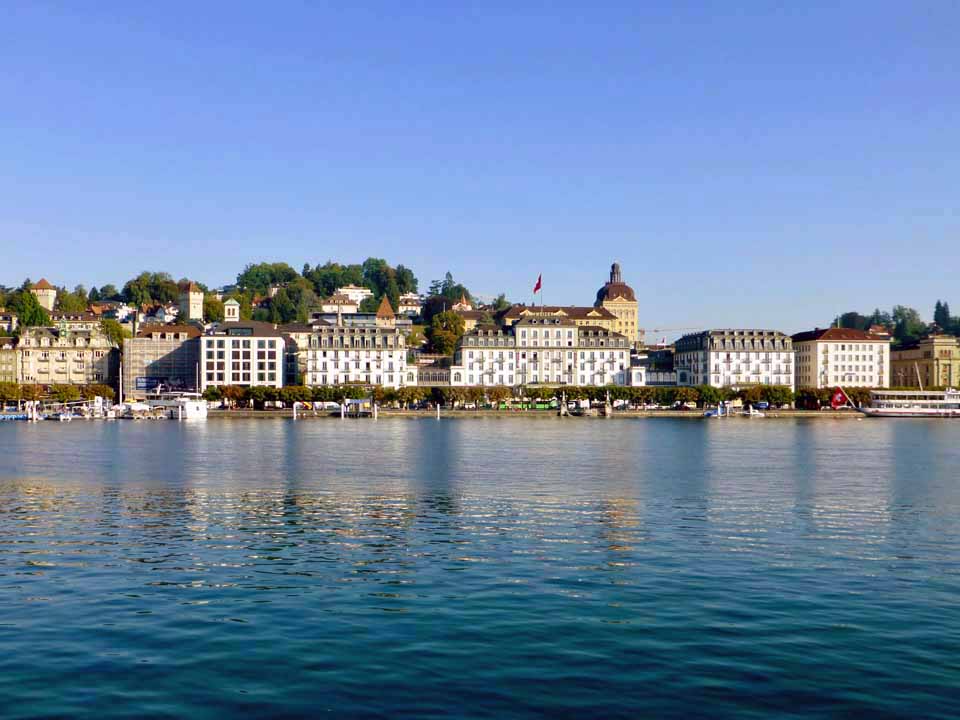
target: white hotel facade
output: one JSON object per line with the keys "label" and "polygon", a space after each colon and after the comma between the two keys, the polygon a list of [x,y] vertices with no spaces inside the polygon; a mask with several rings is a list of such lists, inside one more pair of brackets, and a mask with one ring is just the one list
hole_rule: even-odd
{"label": "white hotel facade", "polygon": [[796,387],[818,388],[839,386],[852,387],[874,387],[881,388],[890,386],[890,351],[891,339],[889,335],[844,328],[829,328],[800,333],[792,337],[796,354]]}
{"label": "white hotel facade", "polygon": [[552,317],[525,317],[510,327],[479,327],[463,336],[450,372],[450,385],[455,386],[516,386],[537,384],[587,386],[625,385],[630,383],[630,340],[624,336],[601,327],[579,326],[571,320]]}
{"label": "white hotel facade", "polygon": [[740,387],[759,384],[787,386],[794,389],[794,353],[792,338],[779,331],[753,329],[720,329],[685,335],[676,342],[674,362],[678,385],[685,386],[709,385],[716,387]]}

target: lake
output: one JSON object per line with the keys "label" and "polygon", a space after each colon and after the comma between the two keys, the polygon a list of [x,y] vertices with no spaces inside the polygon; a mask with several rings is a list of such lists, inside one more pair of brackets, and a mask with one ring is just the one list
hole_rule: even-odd
{"label": "lake", "polygon": [[449,419],[367,420],[210,420],[205,423],[142,422],[7,423],[0,427],[0,693],[3,717],[366,717],[577,718],[956,717],[960,685],[960,422],[915,420]]}

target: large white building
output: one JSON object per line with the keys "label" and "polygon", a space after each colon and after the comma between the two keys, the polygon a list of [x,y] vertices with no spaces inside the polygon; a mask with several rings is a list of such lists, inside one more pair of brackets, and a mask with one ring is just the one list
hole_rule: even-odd
{"label": "large white building", "polygon": [[800,333],[792,336],[796,356],[795,373],[797,387],[823,388],[840,385],[850,387],[890,387],[890,337],[859,330],[842,328],[829,328]]}
{"label": "large white building", "polygon": [[625,385],[630,383],[630,339],[604,328],[578,325],[572,319],[525,317],[509,327],[482,326],[464,335],[457,352],[455,362],[450,372],[450,384],[456,386],[514,386],[539,384],[588,386]]}
{"label": "large white building", "polygon": [[317,322],[310,332],[289,333],[296,347],[298,376],[303,385],[322,386],[349,384],[373,385],[396,388],[418,384],[416,367],[407,365],[406,335],[397,327],[396,319],[388,300],[384,297],[378,310],[374,324],[346,324],[340,315],[334,323]]}
{"label": "large white building", "polygon": [[334,295],[343,295],[351,299],[359,306],[366,298],[375,296],[374,295],[373,291],[368,288],[354,285],[346,285],[336,290]]}
{"label": "large white building", "polygon": [[742,387],[761,384],[794,387],[794,352],[791,338],[780,331],[753,329],[720,329],[685,335],[675,343],[674,369],[677,375],[677,384],[683,386],[709,385],[716,387]]}
{"label": "large white building", "polygon": [[229,385],[282,387],[284,383],[285,343],[280,331],[273,324],[254,321],[226,321],[200,338],[200,370],[201,392],[208,387]]}

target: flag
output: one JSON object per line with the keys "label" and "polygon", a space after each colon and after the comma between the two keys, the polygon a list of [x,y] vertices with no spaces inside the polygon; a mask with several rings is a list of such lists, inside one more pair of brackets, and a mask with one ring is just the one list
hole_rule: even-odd
{"label": "flag", "polygon": [[835,410],[850,403],[849,399],[841,387],[837,387],[831,397],[831,407]]}
{"label": "flag", "polygon": [[538,279],[533,289],[533,293],[535,294],[541,290],[542,286],[542,272],[539,276],[538,274]]}

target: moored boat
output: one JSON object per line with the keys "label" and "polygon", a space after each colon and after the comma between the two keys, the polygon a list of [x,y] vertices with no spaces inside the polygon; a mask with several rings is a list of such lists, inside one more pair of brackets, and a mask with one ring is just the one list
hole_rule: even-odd
{"label": "moored boat", "polygon": [[870,417],[960,418],[960,391],[949,388],[940,391],[906,390],[878,390],[871,392],[871,406],[859,408],[860,412]]}

